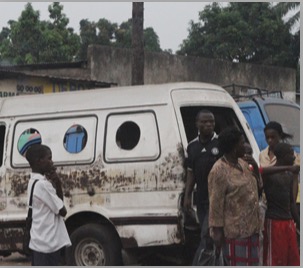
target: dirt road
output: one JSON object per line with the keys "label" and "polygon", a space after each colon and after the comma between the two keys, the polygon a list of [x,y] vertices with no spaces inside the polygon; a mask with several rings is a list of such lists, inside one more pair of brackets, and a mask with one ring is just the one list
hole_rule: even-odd
{"label": "dirt road", "polygon": [[0,266],[31,266],[31,264],[30,262],[25,256],[18,253],[13,253],[13,254],[7,257],[4,257],[0,256]]}

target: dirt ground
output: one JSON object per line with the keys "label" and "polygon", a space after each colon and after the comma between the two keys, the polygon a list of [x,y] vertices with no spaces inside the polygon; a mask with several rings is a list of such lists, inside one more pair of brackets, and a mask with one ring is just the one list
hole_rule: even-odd
{"label": "dirt ground", "polygon": [[27,257],[18,253],[13,253],[13,254],[7,257],[4,257],[0,256],[0,266],[31,266],[31,264]]}

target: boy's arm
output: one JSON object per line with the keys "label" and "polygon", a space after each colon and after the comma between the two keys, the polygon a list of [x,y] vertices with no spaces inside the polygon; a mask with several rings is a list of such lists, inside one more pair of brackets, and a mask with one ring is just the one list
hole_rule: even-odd
{"label": "boy's arm", "polygon": [[298,165],[294,165],[290,166],[275,166],[261,167],[261,174],[264,175],[268,175],[276,173],[285,171],[289,171],[295,174],[298,174],[300,171],[300,166]]}

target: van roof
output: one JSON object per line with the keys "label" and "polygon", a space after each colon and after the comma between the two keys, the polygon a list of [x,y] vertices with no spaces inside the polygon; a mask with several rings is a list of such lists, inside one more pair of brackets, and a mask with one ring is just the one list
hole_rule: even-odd
{"label": "van roof", "polygon": [[136,107],[144,105],[153,105],[168,104],[170,97],[171,90],[186,89],[200,89],[216,91],[226,93],[226,91],[220,87],[212,84],[197,82],[181,82],[179,83],[172,83],[152,85],[145,85],[121,87],[116,87],[95,89],[71,92],[64,92],[49,94],[36,94],[11,97],[0,99],[0,117],[30,115],[40,113],[50,113],[59,112],[80,111],[98,109],[120,108],[127,107]]}

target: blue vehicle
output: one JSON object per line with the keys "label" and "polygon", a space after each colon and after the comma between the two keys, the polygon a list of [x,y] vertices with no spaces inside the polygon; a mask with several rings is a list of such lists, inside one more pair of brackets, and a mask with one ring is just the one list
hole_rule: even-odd
{"label": "blue vehicle", "polygon": [[[227,89],[237,102],[240,108],[253,132],[255,138],[259,147],[260,151],[267,147],[267,144],[264,133],[264,126],[270,121],[278,121],[282,126],[284,132],[293,135],[293,139],[286,141],[291,144],[296,152],[300,154],[300,106],[293,102],[283,99],[282,93],[280,91],[270,92],[264,89],[262,89],[246,86],[237,85],[233,84],[223,88]],[[231,87],[233,91],[229,91]]]}
{"label": "blue vehicle", "polygon": [[[233,97],[237,102],[251,129],[257,142],[260,151],[266,148],[267,144],[264,132],[264,128],[267,123],[271,121],[279,122],[282,126],[284,132],[293,135],[293,139],[289,139],[287,142],[292,145],[294,151],[300,154],[300,106],[293,102],[284,99],[281,91],[268,92],[268,90],[247,86],[231,84],[233,85],[223,86]],[[300,205],[300,180],[299,183],[299,190],[296,202]]]}

